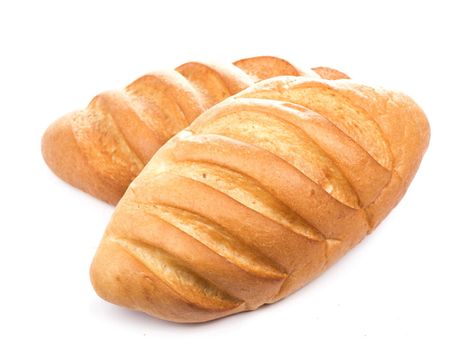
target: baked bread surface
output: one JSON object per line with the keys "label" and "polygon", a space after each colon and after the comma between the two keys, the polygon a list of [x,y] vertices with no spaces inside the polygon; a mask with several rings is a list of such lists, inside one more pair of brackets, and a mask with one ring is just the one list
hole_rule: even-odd
{"label": "baked bread surface", "polygon": [[285,60],[269,56],[263,56],[239,60],[233,64],[209,64],[198,62],[190,62],[182,65],[174,70],[152,72],[136,80],[121,91],[109,91],[96,96],[85,109],[71,113],[59,119],[48,128],[42,139],[42,151],[45,161],[55,174],[70,184],[94,196],[112,204],[117,203],[129,185],[156,151],[172,136],[186,127],[200,114],[213,105],[253,84],[259,80],[281,75],[293,75],[321,76],[331,79],[346,78],[344,74],[329,68],[319,67],[315,70],[301,71]]}
{"label": "baked bread surface", "polygon": [[379,224],[403,196],[418,167],[429,140],[429,126],[424,114],[414,101],[402,93],[368,86],[349,80],[332,81],[308,77],[279,77],[260,82],[208,110],[161,148],[131,185],[117,207],[94,259],[91,269],[91,279],[97,294],[110,302],[138,310],[163,319],[179,322],[201,322],[248,310],[282,299],[316,277],[361,240]]}

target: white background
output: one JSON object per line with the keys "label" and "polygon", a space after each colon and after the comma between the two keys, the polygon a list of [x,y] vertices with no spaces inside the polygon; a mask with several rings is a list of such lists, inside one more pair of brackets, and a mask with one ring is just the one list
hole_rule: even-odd
{"label": "white background", "polygon": [[[85,2],[43,1],[0,1],[0,206],[0,349],[88,349],[94,347],[110,349],[230,349],[239,348],[382,349],[458,349],[458,249],[457,206],[458,96],[457,11],[453,7],[454,2],[388,1],[342,1],[309,3],[305,1],[173,1]],[[419,172],[402,202],[376,231],[320,278],[285,300],[259,310],[200,325],[179,325],[159,320],[106,303],[96,296],[89,282],[88,271],[91,260],[113,208],[63,183],[47,169],[40,155],[40,138],[48,124],[61,115],[86,105],[95,94],[107,89],[120,88],[150,70],[170,67],[195,59],[228,61],[260,54],[280,55],[303,67],[326,65],[340,69],[357,79],[403,90],[415,98],[428,115],[432,128],[432,140]]]}

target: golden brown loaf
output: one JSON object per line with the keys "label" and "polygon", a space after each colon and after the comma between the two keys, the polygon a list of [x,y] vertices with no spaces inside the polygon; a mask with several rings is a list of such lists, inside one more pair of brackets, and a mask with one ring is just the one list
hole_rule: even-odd
{"label": "golden brown loaf", "polygon": [[288,78],[283,77],[266,80],[211,108],[161,148],[131,185],[118,205],[92,264],[91,277],[95,290],[103,299],[165,319],[180,322],[201,322],[256,308],[267,303],[272,303],[290,294],[318,275],[374,229],[403,196],[418,167],[429,140],[429,125],[421,109],[408,97],[400,93],[367,86],[348,80],[329,81],[302,77]]}
{"label": "golden brown loaf", "polygon": [[302,72],[283,59],[267,56],[239,60],[232,65],[216,65],[193,62],[187,63],[171,71],[154,72],[138,79],[121,91],[105,92],[95,97],[86,109],[68,114],[50,126],[43,137],[42,150],[45,161],[56,174],[70,184],[103,200],[113,204],[119,200],[129,185],[160,146],[172,136],[187,126],[202,112],[218,102],[240,91],[259,80],[282,75],[296,75],[319,76],[329,79],[347,78],[344,74],[332,69],[320,67],[309,71]]}

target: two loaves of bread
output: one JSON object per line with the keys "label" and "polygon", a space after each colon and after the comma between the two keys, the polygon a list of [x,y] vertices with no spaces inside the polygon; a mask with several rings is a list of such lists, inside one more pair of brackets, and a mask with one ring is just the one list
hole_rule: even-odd
{"label": "two loaves of bread", "polygon": [[122,91],[98,95],[85,110],[73,113],[59,120],[48,129],[43,139],[43,155],[50,168],[67,182],[110,203],[118,203],[92,264],[91,279],[97,294],[110,302],[145,312],[163,319],[179,322],[202,322],[257,308],[284,298],[320,274],[374,229],[399,202],[414,176],[429,142],[429,125],[423,112],[409,97],[399,92],[366,86],[348,79],[344,74],[329,68],[301,71],[282,59],[271,57],[258,57],[239,61],[228,67],[192,62],[179,67],[173,72],[159,72],[142,77]]}

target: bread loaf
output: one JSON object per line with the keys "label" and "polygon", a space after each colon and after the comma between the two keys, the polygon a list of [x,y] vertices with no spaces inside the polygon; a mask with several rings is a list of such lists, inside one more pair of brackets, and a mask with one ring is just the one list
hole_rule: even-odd
{"label": "bread loaf", "polygon": [[263,81],[208,110],[161,148],[131,185],[117,207],[94,259],[91,269],[91,279],[97,294],[110,302],[145,312],[163,319],[179,322],[201,322],[256,308],[284,298],[320,274],[375,228],[403,196],[418,167],[429,140],[429,125],[422,110],[408,97],[401,93],[367,86],[348,80],[329,81],[316,78],[280,77]]}
{"label": "bread loaf", "polygon": [[227,66],[190,62],[170,71],[163,71],[151,73],[138,79],[121,91],[105,92],[95,97],[86,109],[71,113],[52,124],[43,136],[42,151],[45,161],[52,170],[66,182],[107,202],[114,204],[121,198],[131,181],[135,178],[159,147],[175,134],[187,126],[202,112],[218,102],[242,90],[258,80],[281,75],[294,75],[321,76],[331,79],[346,78],[344,74],[332,69],[320,67],[312,70],[302,72],[283,59],[265,56],[244,59]]}

